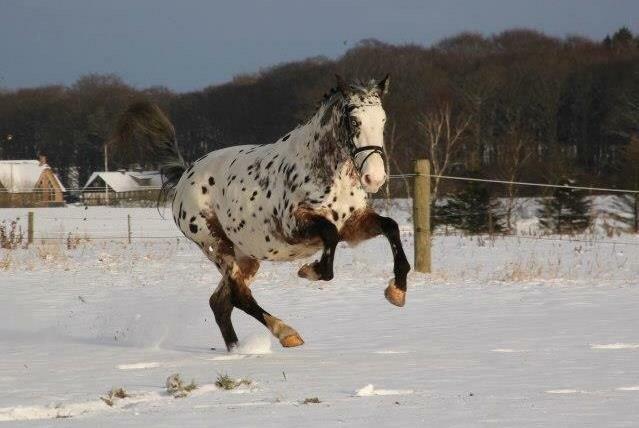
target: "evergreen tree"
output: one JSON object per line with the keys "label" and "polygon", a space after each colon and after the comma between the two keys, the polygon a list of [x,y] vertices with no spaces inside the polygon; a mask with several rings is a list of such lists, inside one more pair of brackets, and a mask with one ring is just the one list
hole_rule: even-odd
{"label": "evergreen tree", "polygon": [[498,232],[502,230],[502,224],[503,214],[500,209],[499,203],[492,198],[487,187],[475,182],[471,182],[462,192],[455,195],[448,199],[444,205],[437,206],[434,211],[438,224],[444,224],[449,225],[469,233],[477,233]]}
{"label": "evergreen tree", "polygon": [[[591,222],[590,214],[591,202],[586,198],[587,194],[584,190],[580,190],[568,187],[554,188],[552,196],[544,200],[542,204],[543,205],[539,212],[540,222],[543,227],[548,230],[558,234],[569,234],[581,232],[588,228]],[[575,186],[575,181],[570,179],[563,182],[563,186]]]}

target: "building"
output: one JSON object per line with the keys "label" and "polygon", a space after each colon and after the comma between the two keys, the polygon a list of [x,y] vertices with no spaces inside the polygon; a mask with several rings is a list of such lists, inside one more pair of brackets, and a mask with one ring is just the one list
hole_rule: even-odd
{"label": "building", "polygon": [[0,161],[0,207],[41,207],[64,206],[63,194],[66,190],[57,176],[46,162],[46,157],[41,157],[40,160],[6,160]]}
{"label": "building", "polygon": [[83,188],[83,200],[86,205],[119,205],[126,202],[147,201],[156,202],[162,185],[161,174],[157,171],[147,171],[137,170],[133,171],[125,170],[117,170],[119,171],[98,172],[94,172],[89,178]]}

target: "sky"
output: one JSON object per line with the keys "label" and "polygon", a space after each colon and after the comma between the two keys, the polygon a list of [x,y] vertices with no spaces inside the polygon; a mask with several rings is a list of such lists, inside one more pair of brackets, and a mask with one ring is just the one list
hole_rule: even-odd
{"label": "sky", "polygon": [[320,55],[336,58],[362,39],[374,38],[391,43],[415,43],[428,45],[461,31],[477,31],[488,35],[515,27],[533,28],[557,36],[577,34],[600,39],[624,25],[639,33],[639,0],[274,0],[0,0],[0,87],[11,89],[49,84],[71,84],[80,76],[90,73],[115,73],[137,88],[161,85],[181,93],[228,81],[236,74],[254,72],[276,64]]}

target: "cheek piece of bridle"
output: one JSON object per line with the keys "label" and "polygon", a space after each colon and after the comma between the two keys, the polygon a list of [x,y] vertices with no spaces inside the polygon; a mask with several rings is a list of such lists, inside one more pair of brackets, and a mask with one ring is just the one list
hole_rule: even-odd
{"label": "cheek piece of bridle", "polygon": [[[360,177],[362,173],[362,169],[369,157],[375,154],[379,154],[384,162],[384,166],[386,166],[386,155],[382,146],[369,145],[365,146],[357,147],[354,142],[354,134],[352,129],[350,125],[347,121],[347,134],[348,148],[350,156]],[[362,161],[358,166],[357,158],[358,154],[368,152],[364,157]]]}

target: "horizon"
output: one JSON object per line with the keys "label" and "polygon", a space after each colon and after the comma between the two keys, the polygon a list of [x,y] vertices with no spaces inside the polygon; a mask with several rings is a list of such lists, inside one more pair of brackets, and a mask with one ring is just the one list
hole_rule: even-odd
{"label": "horizon", "polygon": [[533,5],[521,0],[507,2],[491,0],[478,4],[468,0],[453,2],[407,0],[393,6],[377,0],[364,3],[357,0],[338,3],[334,1],[304,4],[291,0],[270,4],[249,0],[243,0],[231,5],[218,5],[200,0],[192,0],[186,5],[176,5],[167,0],[153,1],[153,13],[149,13],[149,0],[130,4],[123,0],[109,2],[69,0],[52,4],[37,0],[9,2],[0,18],[0,55],[6,59],[0,66],[0,89],[11,90],[58,84],[68,86],[87,74],[116,75],[129,85],[137,89],[161,86],[177,93],[189,92],[229,82],[237,75],[254,74],[277,65],[322,56],[334,61],[362,40],[375,39],[392,45],[413,44],[428,47],[443,39],[464,32],[479,33],[487,37],[509,29],[532,29],[557,38],[578,35],[598,42],[624,25],[636,34],[639,29],[631,17],[639,15],[639,2],[619,0],[613,9],[596,0],[565,0],[560,3],[544,0]]}

